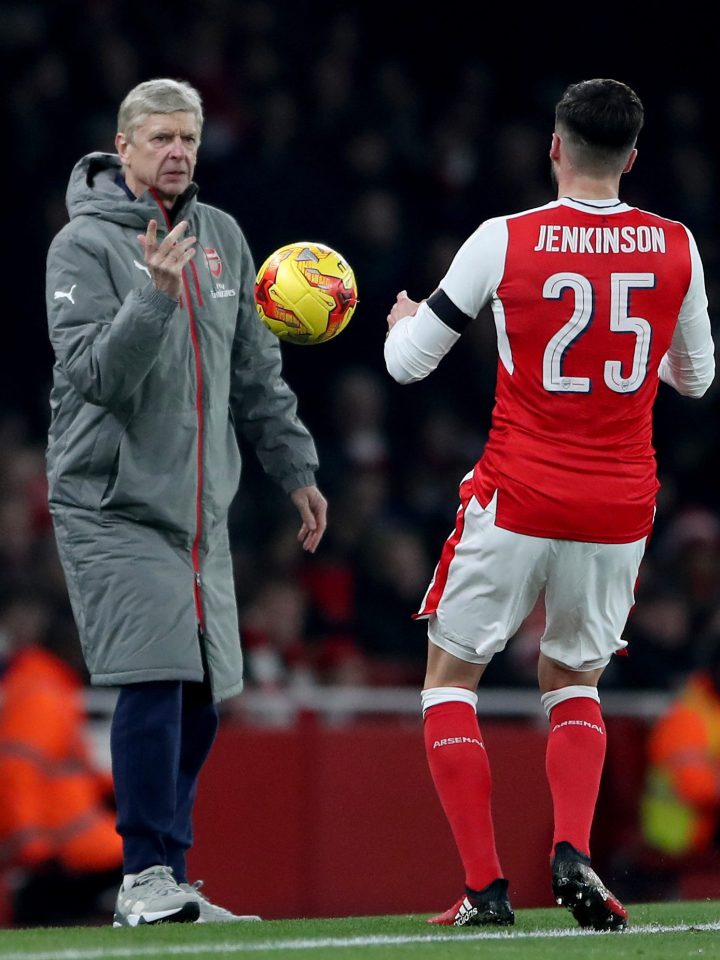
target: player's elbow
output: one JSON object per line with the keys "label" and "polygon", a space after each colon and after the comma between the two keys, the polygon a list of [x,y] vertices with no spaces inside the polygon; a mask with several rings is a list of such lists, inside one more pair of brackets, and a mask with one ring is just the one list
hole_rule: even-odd
{"label": "player's elbow", "polygon": [[400,352],[396,349],[386,340],[384,352],[384,357],[387,371],[395,381],[403,385],[412,382],[413,378],[412,373],[402,359]]}
{"label": "player's elbow", "polygon": [[696,384],[685,388],[679,391],[683,396],[694,399],[699,399],[704,396],[709,388],[710,383]]}
{"label": "player's elbow", "polygon": [[665,357],[661,363],[658,372],[660,379],[671,386],[678,393],[683,397],[698,399],[704,396],[714,381],[715,373],[715,367],[714,358],[690,367],[677,366],[673,367]]}
{"label": "player's elbow", "polygon": [[396,357],[390,357],[386,356],[386,367],[391,377],[398,383],[402,385],[406,385],[422,379],[422,375],[418,375],[416,371],[411,370]]}
{"label": "player's elbow", "polygon": [[387,371],[399,383],[403,385],[412,383],[424,379],[437,366],[437,361],[424,350],[411,341],[397,336],[394,327],[385,342],[384,355]]}
{"label": "player's elbow", "polygon": [[715,370],[714,366],[702,377],[697,378],[694,382],[683,385],[679,392],[685,397],[697,399],[701,398],[705,395],[712,384],[714,379]]}
{"label": "player's elbow", "polygon": [[398,365],[391,363],[386,365],[389,374],[398,384],[405,385],[411,383],[415,379],[410,372]]}

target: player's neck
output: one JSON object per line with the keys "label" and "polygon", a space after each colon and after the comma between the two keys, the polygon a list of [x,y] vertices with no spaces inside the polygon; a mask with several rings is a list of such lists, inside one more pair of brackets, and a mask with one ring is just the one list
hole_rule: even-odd
{"label": "player's neck", "polygon": [[619,180],[613,177],[601,178],[595,178],[584,176],[567,176],[558,179],[558,198],[569,197],[580,200],[596,200],[617,199],[619,195]]}

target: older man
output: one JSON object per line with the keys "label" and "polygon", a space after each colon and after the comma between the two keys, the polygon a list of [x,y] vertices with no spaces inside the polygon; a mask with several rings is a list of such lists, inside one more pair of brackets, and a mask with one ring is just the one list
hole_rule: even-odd
{"label": "older man", "polygon": [[78,161],[66,192],[70,221],[52,241],[47,262],[47,301],[50,338],[55,354],[48,451],[49,497],[60,555],[93,684],[120,686],[110,738],[125,875],[114,914],[116,927],[159,922],[220,922],[238,918],[207,900],[187,879],[185,856],[192,843],[192,812],[198,776],[218,729],[217,703],[242,688],[242,664],[226,517],[241,475],[237,434],[252,443],[266,472],[288,493],[302,516],[299,539],[305,549],[314,552],[325,530],[326,502],[313,480],[318,461],[313,441],[296,414],[296,398],[282,378],[279,344],[258,320],[253,301],[254,265],[245,238],[231,215],[198,202],[193,176],[204,122],[200,97],[188,83],[157,78],[131,89],[118,110],[117,154],[93,153]]}

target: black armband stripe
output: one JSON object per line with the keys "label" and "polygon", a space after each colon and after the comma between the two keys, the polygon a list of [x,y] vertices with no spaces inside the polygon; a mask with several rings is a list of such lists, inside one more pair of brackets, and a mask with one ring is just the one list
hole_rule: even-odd
{"label": "black armband stripe", "polygon": [[451,329],[459,334],[461,334],[467,326],[474,318],[467,315],[457,307],[442,289],[437,289],[427,300],[428,305],[439,319]]}

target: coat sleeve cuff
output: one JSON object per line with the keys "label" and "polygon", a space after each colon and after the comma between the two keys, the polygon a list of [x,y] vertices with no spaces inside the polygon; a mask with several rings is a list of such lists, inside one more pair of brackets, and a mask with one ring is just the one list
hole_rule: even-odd
{"label": "coat sleeve cuff", "polygon": [[278,481],[284,492],[288,494],[297,489],[308,486],[314,486],[316,483],[315,473],[311,471],[304,472],[291,475],[293,476],[283,478]]}
{"label": "coat sleeve cuff", "polygon": [[144,305],[167,316],[171,315],[178,306],[178,302],[156,288],[152,284],[148,284],[139,291],[139,298]]}

